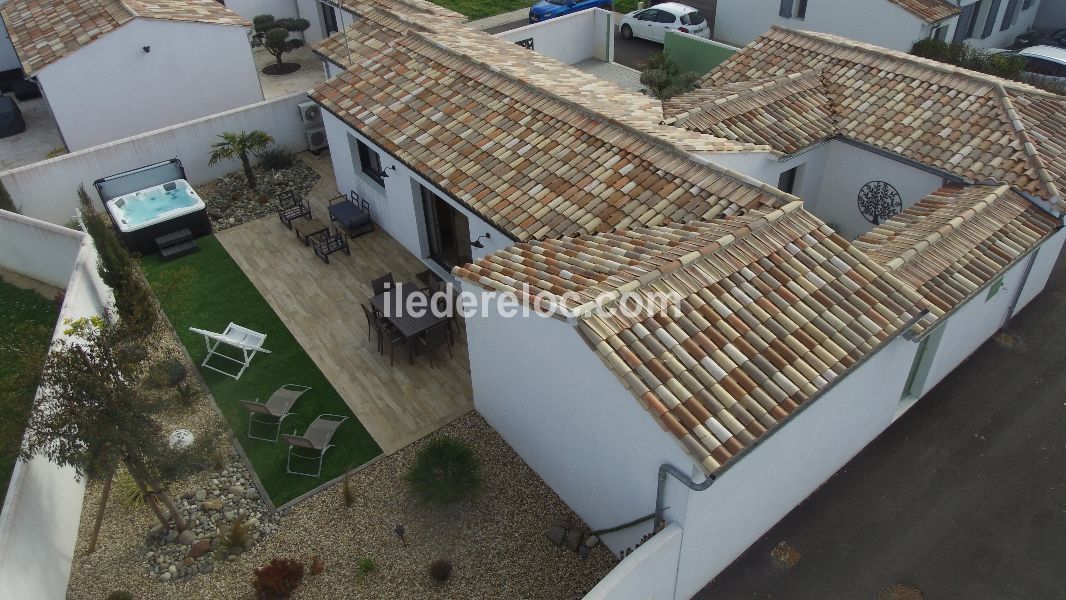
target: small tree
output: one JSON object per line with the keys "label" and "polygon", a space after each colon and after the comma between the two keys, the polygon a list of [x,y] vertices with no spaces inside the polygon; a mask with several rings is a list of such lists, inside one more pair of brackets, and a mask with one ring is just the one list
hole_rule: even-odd
{"label": "small tree", "polygon": [[444,505],[452,504],[470,497],[477,492],[481,485],[480,468],[480,461],[469,446],[459,439],[443,436],[429,441],[418,453],[415,462],[409,469],[406,477],[409,490],[418,498],[427,504]]}
{"label": "small tree", "polygon": [[[305,42],[299,38],[290,38],[291,34],[305,32],[310,26],[309,20],[299,18],[283,18],[270,21],[264,19],[262,28],[263,34],[262,45],[269,53],[275,57],[277,66],[283,64],[282,56],[286,53],[301,48]],[[256,24],[256,34],[260,31],[260,25]],[[260,15],[265,18],[270,15]]]}
{"label": "small tree", "polygon": [[681,72],[677,64],[670,59],[667,51],[653,53],[640,77],[640,83],[645,87],[644,92],[662,101],[666,100],[693,90],[699,78],[697,74],[690,72]]}
{"label": "small tree", "polygon": [[226,132],[218,136],[223,140],[214,144],[208,165],[213,165],[222,160],[231,160],[237,158],[241,161],[245,176],[251,189],[257,189],[257,181],[251,165],[250,156],[260,156],[275,141],[270,135],[260,130],[255,130],[250,132]]}

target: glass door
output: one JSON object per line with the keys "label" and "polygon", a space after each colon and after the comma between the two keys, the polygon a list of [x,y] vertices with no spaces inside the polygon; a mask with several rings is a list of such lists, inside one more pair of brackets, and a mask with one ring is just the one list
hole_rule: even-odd
{"label": "glass door", "polygon": [[449,271],[454,267],[472,261],[468,218],[463,214],[454,208],[442,198],[422,186],[421,193],[429,253],[429,257]]}
{"label": "glass door", "polygon": [[328,36],[339,31],[336,11],[335,8],[325,3],[321,3],[321,7],[325,32],[326,36]]}

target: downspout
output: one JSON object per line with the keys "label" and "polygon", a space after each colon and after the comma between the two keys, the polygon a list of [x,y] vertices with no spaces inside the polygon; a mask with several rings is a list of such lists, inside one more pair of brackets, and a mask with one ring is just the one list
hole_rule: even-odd
{"label": "downspout", "polygon": [[1022,275],[1021,280],[1012,298],[1003,321],[1000,328],[1005,328],[1009,323],[1015,311],[1017,304],[1026,285],[1033,266],[1040,249],[1039,245],[1030,255]]}
{"label": "downspout", "polygon": [[672,476],[690,489],[697,492],[706,490],[713,484],[716,479],[715,475],[709,475],[701,482],[697,483],[677,468],[670,464],[666,463],[659,466],[655,511],[654,515],[653,528],[655,532],[659,531],[664,524],[663,520],[665,488],[668,475]]}

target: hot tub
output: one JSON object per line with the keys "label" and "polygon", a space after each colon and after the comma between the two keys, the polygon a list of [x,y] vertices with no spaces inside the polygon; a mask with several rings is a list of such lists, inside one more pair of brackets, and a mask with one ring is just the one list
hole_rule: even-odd
{"label": "hot tub", "polygon": [[205,204],[192,187],[182,178],[117,197],[106,202],[107,209],[124,242],[131,251],[149,255],[157,250],[155,238],[187,228],[195,238],[212,233]]}

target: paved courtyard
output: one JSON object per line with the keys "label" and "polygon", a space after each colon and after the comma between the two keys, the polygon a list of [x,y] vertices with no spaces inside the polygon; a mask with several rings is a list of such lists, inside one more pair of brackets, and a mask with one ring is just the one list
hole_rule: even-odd
{"label": "paved courtyard", "polygon": [[296,63],[302,65],[298,71],[285,75],[275,76],[263,74],[261,68],[276,62],[275,58],[262,47],[253,49],[253,55],[265,98],[267,100],[294,93],[309,90],[325,80],[325,73],[320,58],[312,52],[310,46],[305,46],[294,51],[283,55],[283,61],[287,63]]}
{"label": "paved courtyard", "polygon": [[[926,598],[1025,599],[1066,597],[1062,579],[1066,517],[1066,330],[1062,314],[1066,300],[1066,269],[1061,261],[1046,290],[1009,324],[1010,338],[989,342],[799,507],[792,512],[696,597],[702,599],[834,598],[875,599],[886,586],[898,583],[916,586]],[[801,559],[791,570],[776,565],[770,557],[771,548],[785,541],[799,552]]]}
{"label": "paved courtyard", "polygon": [[14,168],[31,164],[47,159],[50,152],[64,144],[57,125],[44,97],[25,101],[16,101],[21,111],[26,124],[26,131],[0,140],[0,172]]}

